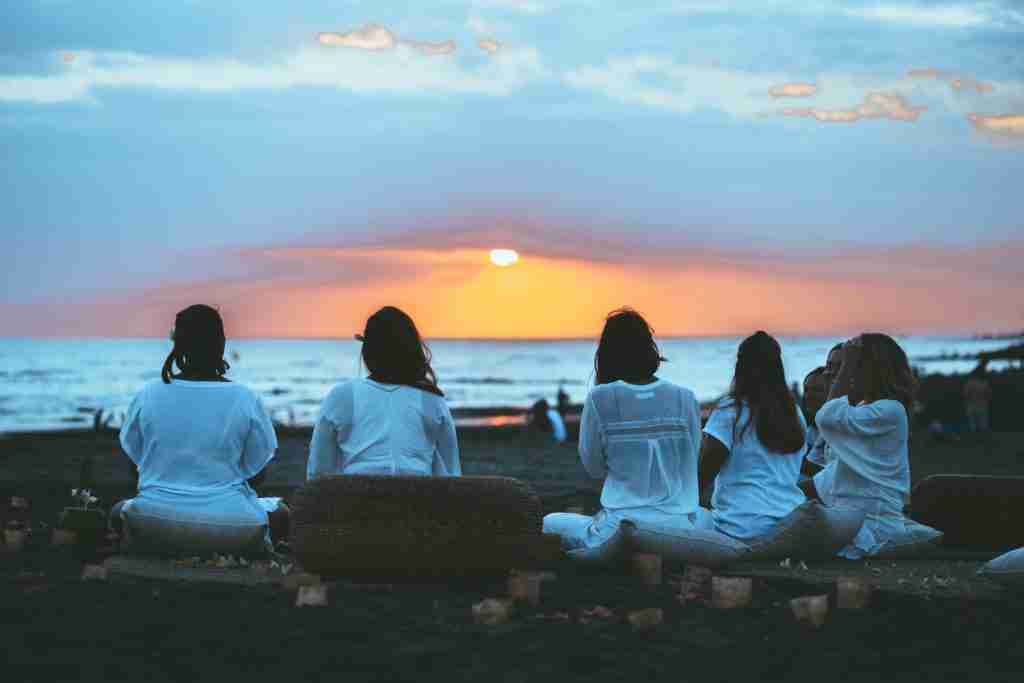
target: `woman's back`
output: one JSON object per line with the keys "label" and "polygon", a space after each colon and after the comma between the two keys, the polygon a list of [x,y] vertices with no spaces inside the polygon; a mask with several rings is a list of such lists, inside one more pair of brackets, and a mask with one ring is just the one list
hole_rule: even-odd
{"label": "woman's back", "polygon": [[[713,437],[726,448],[729,454],[717,476],[712,498],[713,514],[716,529],[739,539],[747,539],[763,535],[780,519],[787,515],[805,499],[798,485],[799,476],[804,450],[802,446],[790,453],[771,452],[761,441],[747,405],[732,399],[725,399],[712,414],[704,428],[704,432]],[[804,425],[803,415],[797,412],[800,423]]]}
{"label": "woman's back", "polygon": [[692,391],[665,380],[643,385],[617,381],[595,387],[587,398],[581,423],[580,452],[583,464],[593,477],[605,477],[601,498],[602,507],[609,510],[649,507],[667,512],[685,514],[693,512],[698,508],[697,461],[700,439],[700,414],[699,405]]}
{"label": "woman's back", "polygon": [[125,451],[138,467],[140,492],[155,487],[185,492],[208,492],[241,484],[262,470],[274,454],[277,444],[272,424],[254,393],[246,387],[235,383],[215,381],[188,381],[177,379],[169,383],[155,381],[147,385],[133,401],[121,433],[121,442]]}
{"label": "woman's back", "polygon": [[367,379],[345,381],[335,387],[325,399],[313,438],[306,478],[337,474],[386,474],[457,475],[461,473],[454,423],[444,398],[428,391],[404,385],[386,384]]}

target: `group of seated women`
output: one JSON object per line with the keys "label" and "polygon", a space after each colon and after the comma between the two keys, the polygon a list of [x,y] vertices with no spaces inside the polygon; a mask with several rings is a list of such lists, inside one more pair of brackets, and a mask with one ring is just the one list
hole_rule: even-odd
{"label": "group of seated women", "polygon": [[[625,308],[608,315],[594,359],[594,387],[586,398],[580,423],[579,454],[585,471],[603,483],[598,514],[552,513],[544,518],[544,532],[561,535],[565,550],[601,548],[624,521],[663,528],[714,530],[744,542],[758,537],[808,499],[861,509],[867,519],[855,540],[839,554],[850,559],[871,555],[904,523],[903,508],[909,496],[908,407],[914,382],[904,351],[888,335],[864,334],[832,350],[828,365],[807,376],[803,411],[787,387],[779,342],[759,331],[740,344],[731,389],[701,428],[701,408],[693,391],[656,376],[663,359],[649,325],[638,312]],[[133,510],[155,510],[174,521],[212,525],[253,524],[265,526],[267,543],[287,536],[289,511],[278,499],[259,498],[249,483],[273,458],[277,445],[274,428],[254,391],[226,379],[224,326],[218,312],[200,304],[179,312],[161,379],[148,384],[133,400],[121,432],[121,446],[139,469],[138,495],[117,505],[113,517],[122,519]],[[461,476],[455,424],[431,365],[430,353],[408,314],[387,306],[369,318],[360,339],[367,377],[340,382],[324,399],[309,448],[306,478],[347,474]]]}

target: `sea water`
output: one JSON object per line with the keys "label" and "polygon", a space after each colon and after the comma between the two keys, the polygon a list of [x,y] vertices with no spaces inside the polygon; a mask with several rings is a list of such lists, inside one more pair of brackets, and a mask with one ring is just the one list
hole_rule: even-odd
{"label": "sea water", "polygon": [[[91,427],[97,410],[105,411],[103,419],[116,426],[134,394],[147,382],[157,379],[171,343],[160,339],[0,339],[0,432]],[[593,381],[594,341],[499,341],[431,340],[434,370],[452,408],[527,407],[541,397],[553,401],[560,385],[575,403],[581,403]],[[332,386],[343,379],[366,375],[359,361],[360,344],[352,340],[248,340],[229,340],[226,356],[231,365],[228,377],[257,391],[275,420],[306,426],[315,422],[320,402]],[[711,338],[673,338],[660,340],[662,353],[668,360],[657,374],[692,389],[703,402],[713,400],[728,390],[740,337]],[[931,372],[963,372],[974,366],[971,360],[952,360],[923,363],[921,359],[943,355],[968,354],[1005,347],[1009,342],[948,337],[903,337],[898,339],[914,363]],[[784,361],[788,381],[799,382],[809,370],[824,363],[828,350],[841,339],[829,337],[782,337]]]}

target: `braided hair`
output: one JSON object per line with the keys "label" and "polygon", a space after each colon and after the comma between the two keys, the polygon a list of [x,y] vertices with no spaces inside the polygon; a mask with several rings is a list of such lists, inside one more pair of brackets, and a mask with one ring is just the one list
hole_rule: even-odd
{"label": "braided hair", "polygon": [[[174,329],[172,333],[174,345],[163,365],[161,376],[164,383],[170,383],[172,379],[186,375],[215,375],[221,378],[231,366],[223,358],[226,341],[223,322],[219,313],[211,307],[202,304],[190,306],[176,314]],[[176,376],[172,370],[176,364],[180,372]]]}

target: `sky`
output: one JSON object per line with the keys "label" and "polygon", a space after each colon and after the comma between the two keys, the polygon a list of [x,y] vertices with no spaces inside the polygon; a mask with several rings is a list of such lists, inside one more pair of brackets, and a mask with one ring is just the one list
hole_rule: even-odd
{"label": "sky", "polygon": [[[348,337],[382,304],[401,305],[431,337],[589,337],[610,309],[629,304],[646,314],[660,334],[829,334],[875,329],[896,333],[955,334],[1024,330],[1024,6],[1017,2],[845,2],[772,0],[610,3],[593,0],[440,0],[417,2],[184,0],[152,6],[53,0],[26,0],[4,8],[0,31],[0,222],[7,247],[0,252],[0,336],[164,336],[178,309],[202,301],[222,310],[231,336]],[[487,260],[490,248],[517,249],[519,263],[500,269]]]}

